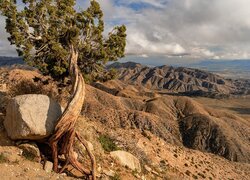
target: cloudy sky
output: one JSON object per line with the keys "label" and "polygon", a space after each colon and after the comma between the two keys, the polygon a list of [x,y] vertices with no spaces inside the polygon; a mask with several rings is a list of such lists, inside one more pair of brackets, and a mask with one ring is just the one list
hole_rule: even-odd
{"label": "cloudy sky", "polygon": [[[127,27],[127,43],[126,54],[135,57],[147,58],[158,56],[168,58],[191,59],[250,59],[250,0],[99,0],[104,12],[107,31],[114,25],[125,24]],[[0,55],[15,55],[14,49],[8,45],[7,36],[4,32],[4,20],[0,16]],[[86,0],[84,1],[79,1],[79,5],[85,6]]]}

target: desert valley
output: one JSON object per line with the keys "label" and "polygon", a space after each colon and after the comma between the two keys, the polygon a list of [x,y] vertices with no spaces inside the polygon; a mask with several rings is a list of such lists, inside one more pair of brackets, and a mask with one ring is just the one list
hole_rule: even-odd
{"label": "desert valley", "polygon": [[[135,63],[130,62],[126,63],[114,63],[107,68],[115,68],[119,73],[117,78],[103,83],[97,82],[86,85],[86,99],[77,126],[80,134],[86,138],[94,151],[97,161],[97,178],[102,179],[229,179],[250,179],[250,107],[249,80],[232,80],[201,70],[186,68],[175,68],[170,66],[150,67]],[[37,70],[32,70],[25,65],[17,65],[1,67],[1,108],[1,132],[0,165],[3,179],[73,179],[81,178],[82,174],[68,166],[66,173],[60,175],[52,172],[47,166],[51,159],[47,159],[48,147],[44,144],[30,140],[12,141],[9,137],[12,130],[5,127],[11,127],[4,123],[6,114],[7,105],[11,97],[23,94],[44,94],[59,102],[61,106],[65,107],[66,87],[57,87],[50,77],[41,75]],[[80,146],[76,147],[78,155],[87,153]],[[25,88],[20,82],[30,82]],[[36,101],[30,104],[39,106]]]}

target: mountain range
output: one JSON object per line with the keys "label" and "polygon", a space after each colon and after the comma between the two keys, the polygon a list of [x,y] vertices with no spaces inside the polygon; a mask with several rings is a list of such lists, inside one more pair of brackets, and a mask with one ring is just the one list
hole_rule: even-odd
{"label": "mountain range", "polygon": [[126,83],[136,85],[143,86],[149,89],[164,91],[188,95],[218,95],[245,94],[249,94],[250,81],[241,79],[234,80],[225,78],[219,75],[202,70],[192,68],[180,67],[167,66],[167,65],[155,67],[150,67],[137,63],[131,62],[121,63],[117,62],[108,66],[108,68],[114,68],[118,70],[118,79]]}

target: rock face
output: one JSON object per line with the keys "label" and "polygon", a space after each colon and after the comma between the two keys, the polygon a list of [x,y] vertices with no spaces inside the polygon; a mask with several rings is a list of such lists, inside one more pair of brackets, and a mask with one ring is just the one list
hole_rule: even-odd
{"label": "rock face", "polygon": [[6,114],[6,118],[4,124],[6,130],[9,137],[14,140],[21,139],[29,139],[33,140],[42,139],[49,136],[53,131],[56,123],[58,119],[62,113],[61,106],[56,102],[45,95],[31,94],[25,95],[18,96],[10,100],[9,104],[7,105]]}
{"label": "rock face", "polygon": [[134,156],[131,154],[125,151],[120,151],[120,150],[118,151],[114,151],[110,153],[113,158],[119,161],[121,165],[126,166],[131,169],[134,170],[138,170],[136,171],[141,172],[141,168],[139,160]]}

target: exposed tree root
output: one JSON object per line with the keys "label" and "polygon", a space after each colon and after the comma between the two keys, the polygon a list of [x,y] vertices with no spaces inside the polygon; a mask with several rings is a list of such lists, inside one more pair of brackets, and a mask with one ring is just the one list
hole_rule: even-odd
{"label": "exposed tree root", "polygon": [[[90,150],[86,141],[78,135],[78,134],[75,130],[75,125],[79,115],[80,115],[84,101],[85,93],[85,85],[84,80],[81,73],[78,68],[77,61],[78,57],[78,53],[75,51],[73,46],[71,46],[70,69],[70,75],[72,79],[73,86],[71,92],[72,96],[65,110],[59,120],[55,128],[54,134],[50,137],[49,143],[52,149],[53,166],[53,170],[60,173],[64,171],[68,164],[71,164],[75,168],[81,172],[89,176],[89,178],[95,180],[96,176],[95,172],[96,166],[95,158]],[[86,148],[88,154],[91,160],[91,170],[86,169],[82,165],[77,159],[77,157],[75,157],[75,153],[73,147],[74,142],[76,139],[80,141],[82,145]],[[65,163],[61,169],[58,169],[58,155],[64,155],[66,159]]]}

